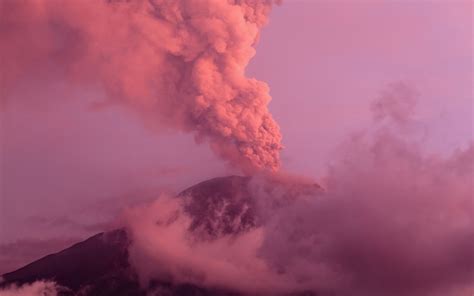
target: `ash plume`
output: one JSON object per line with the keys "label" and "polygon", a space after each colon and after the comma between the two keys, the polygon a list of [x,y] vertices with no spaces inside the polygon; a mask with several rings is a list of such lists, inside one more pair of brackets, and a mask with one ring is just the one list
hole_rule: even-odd
{"label": "ash plume", "polygon": [[0,56],[2,105],[8,106],[8,92],[17,82],[32,76],[46,77],[51,74],[72,84],[97,86],[105,90],[108,101],[96,103],[97,108],[111,104],[119,103],[138,113],[150,128],[169,127],[194,134],[197,141],[208,140],[213,151],[233,165],[248,173],[265,169],[276,171],[280,166],[281,134],[267,107],[270,100],[269,88],[266,83],[245,76],[245,68],[255,53],[254,47],[262,27],[266,23],[273,1],[236,0],[232,1],[212,0],[191,0],[169,1],[154,0],[124,1],[13,1],[8,0],[0,2]]}
{"label": "ash plume", "polygon": [[[471,294],[474,286],[474,226],[473,209],[474,146],[459,150],[449,157],[426,154],[419,141],[410,139],[417,92],[405,84],[395,84],[386,89],[372,106],[374,114],[373,130],[363,131],[346,142],[327,173],[325,189],[310,185],[304,179],[255,173],[264,170],[277,171],[280,165],[281,134],[267,107],[270,100],[269,89],[265,83],[245,76],[245,68],[255,52],[254,46],[271,10],[272,1],[242,0],[57,1],[53,0],[22,1],[6,0],[0,2],[0,34],[1,104],[8,108],[9,91],[17,87],[19,82],[40,76],[44,79],[63,79],[72,85],[93,86],[104,90],[108,101],[95,103],[96,110],[116,103],[139,115],[148,127],[159,130],[166,127],[193,133],[197,141],[208,140],[215,153],[253,177],[245,178],[246,193],[233,200],[220,191],[205,202],[198,198],[199,207],[192,207],[192,196],[162,196],[151,204],[126,210],[123,223],[132,243],[127,248],[130,262],[144,288],[153,288],[153,281],[162,280],[233,291],[245,295],[390,296],[463,296]],[[45,283],[39,282],[31,287],[43,287]],[[211,195],[211,189],[199,197]],[[13,292],[24,288],[13,286]]]}
{"label": "ash plume", "polygon": [[[192,283],[206,287],[236,290],[244,295],[411,296],[470,295],[474,286],[473,278],[474,274],[473,163],[473,146],[458,151],[448,157],[427,154],[417,142],[406,137],[405,133],[410,127],[414,117],[400,114],[398,110],[414,108],[417,97],[412,87],[401,82],[389,86],[375,102],[375,130],[361,133],[345,142],[339,156],[332,164],[326,178],[326,187],[323,191],[302,179],[282,176],[280,180],[266,177],[252,177],[247,187],[248,194],[233,201],[224,196],[220,202],[211,203],[198,216],[186,210],[186,200],[163,196],[149,206],[129,210],[125,216],[133,242],[130,248],[131,262],[136,268],[144,287],[155,278],[165,278],[178,283]],[[192,227],[199,217],[215,215],[211,229],[221,229],[227,224],[240,231],[221,232],[211,240]],[[252,227],[241,227],[244,220]],[[200,196],[196,203],[207,202]]]}

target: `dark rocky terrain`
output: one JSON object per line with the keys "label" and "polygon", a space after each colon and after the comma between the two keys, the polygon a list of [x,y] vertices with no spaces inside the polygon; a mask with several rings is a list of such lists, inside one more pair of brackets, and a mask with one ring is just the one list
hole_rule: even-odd
{"label": "dark rocky terrain", "polygon": [[[15,271],[2,275],[4,281],[0,284],[0,288],[13,284],[21,285],[39,280],[53,280],[64,288],[59,295],[99,295],[103,296],[112,295],[149,295],[149,291],[161,291],[155,295],[179,296],[183,295],[216,295],[241,295],[237,292],[206,289],[190,284],[175,284],[158,279],[150,284],[145,290],[139,286],[137,274],[128,262],[128,248],[131,242],[125,229],[100,233],[59,252],[42,258]],[[208,180],[191,187],[180,193],[177,197],[184,200],[185,210],[193,218],[189,229],[202,239],[212,239],[222,235],[243,232],[261,223],[255,214],[255,200],[251,195],[249,188],[250,177],[231,176]],[[313,185],[309,190],[319,189],[318,185]],[[240,223],[235,223],[237,218]]]}

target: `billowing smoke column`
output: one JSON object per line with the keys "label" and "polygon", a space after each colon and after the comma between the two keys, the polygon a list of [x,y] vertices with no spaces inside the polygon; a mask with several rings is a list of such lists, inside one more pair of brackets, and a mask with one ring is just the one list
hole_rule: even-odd
{"label": "billowing smoke column", "polygon": [[106,90],[108,101],[98,105],[120,102],[139,113],[150,127],[167,126],[194,133],[197,140],[209,140],[212,148],[218,155],[248,173],[263,169],[274,171],[279,168],[279,152],[282,146],[279,128],[267,108],[270,98],[268,84],[245,76],[245,68],[255,52],[254,45],[258,38],[259,31],[266,22],[272,4],[272,0],[191,0],[169,1],[156,0],[118,1],[9,1],[0,2],[0,47],[2,79],[2,104],[7,103],[8,90],[14,82],[28,76],[60,75],[72,83],[96,85]]}
{"label": "billowing smoke column", "polygon": [[[410,86],[400,82],[389,86],[373,104],[374,120],[371,130],[366,130],[349,139],[332,165],[326,177],[326,190],[320,190],[296,179],[283,182],[254,176],[247,187],[249,194],[237,195],[233,203],[211,197],[207,199],[214,202],[204,207],[207,217],[216,217],[205,230],[220,234],[212,239],[206,239],[192,227],[197,218],[187,208],[186,200],[163,197],[144,207],[134,209],[128,213],[127,221],[133,240],[130,250],[131,260],[146,285],[150,279],[168,277],[177,282],[194,283],[202,286],[234,289],[248,295],[386,296],[463,296],[474,295],[474,225],[473,206],[474,146],[470,145],[448,157],[429,155],[418,142],[415,114],[417,92]],[[206,190],[207,195],[199,196],[198,203],[205,203],[210,191]],[[214,231],[229,228],[233,231]]]}

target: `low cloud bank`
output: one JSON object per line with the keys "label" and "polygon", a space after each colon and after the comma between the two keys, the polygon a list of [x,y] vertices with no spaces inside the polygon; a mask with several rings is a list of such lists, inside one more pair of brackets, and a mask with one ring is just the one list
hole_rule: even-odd
{"label": "low cloud bank", "polygon": [[59,289],[56,283],[49,281],[37,281],[30,284],[21,285],[21,286],[16,285],[12,285],[0,290],[0,295],[3,296],[54,296],[58,295]]}

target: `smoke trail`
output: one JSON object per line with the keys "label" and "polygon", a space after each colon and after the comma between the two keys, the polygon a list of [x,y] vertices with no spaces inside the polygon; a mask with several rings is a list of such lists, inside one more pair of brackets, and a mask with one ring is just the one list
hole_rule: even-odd
{"label": "smoke trail", "polygon": [[[175,198],[161,198],[151,207],[133,210],[127,219],[133,242],[130,250],[132,262],[145,282],[163,276],[176,282],[190,282],[201,286],[225,288],[255,295],[301,295],[285,293],[304,291],[324,296],[413,296],[470,295],[474,286],[474,224],[473,209],[474,146],[459,150],[449,157],[427,155],[417,143],[406,137],[405,133],[413,119],[407,112],[397,110],[411,110],[416,100],[416,91],[404,84],[394,84],[387,88],[374,104],[376,131],[362,133],[345,143],[338,159],[333,163],[326,179],[327,190],[306,190],[307,185],[291,180],[285,183],[276,183],[272,179],[252,177],[247,189],[250,196],[245,213],[252,213],[259,222],[245,232],[225,233],[213,240],[205,239],[189,226],[196,217],[184,211],[183,200]],[[222,202],[207,206],[207,215],[216,217],[213,228],[219,228],[219,223],[239,223],[240,219],[228,220],[222,207],[233,203],[224,196]]]}
{"label": "smoke trail", "polygon": [[7,104],[8,91],[19,81],[28,77],[53,75],[68,79],[70,83],[98,85],[106,90],[109,100],[97,106],[120,102],[141,115],[148,126],[168,126],[181,130],[194,133],[197,141],[209,140],[211,148],[220,156],[246,172],[264,169],[277,170],[279,166],[279,152],[282,146],[279,128],[267,108],[270,99],[268,86],[263,82],[245,77],[245,68],[255,53],[254,45],[258,38],[259,31],[266,22],[273,1],[236,0],[232,1],[216,0],[192,0],[170,1],[155,0],[119,1],[6,1],[0,2],[0,56],[2,103]]}

